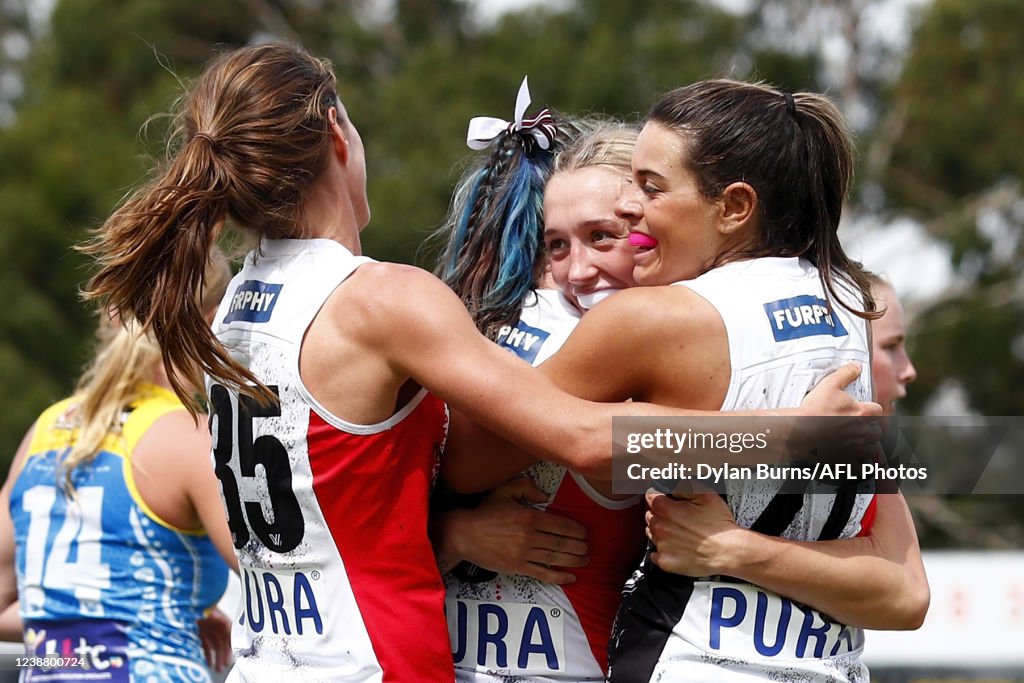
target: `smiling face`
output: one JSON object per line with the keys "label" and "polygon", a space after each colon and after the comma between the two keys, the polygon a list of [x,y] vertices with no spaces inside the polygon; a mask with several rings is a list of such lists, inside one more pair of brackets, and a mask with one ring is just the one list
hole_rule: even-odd
{"label": "smiling face", "polygon": [[544,242],[549,259],[551,276],[559,289],[581,309],[588,308],[586,304],[600,297],[601,293],[633,286],[634,250],[628,243],[629,223],[615,213],[616,204],[627,180],[621,172],[608,166],[591,166],[558,173],[549,178],[544,195]]}
{"label": "smiling face", "polygon": [[632,166],[633,182],[617,204],[617,213],[629,222],[633,231],[644,233],[657,240],[657,246],[637,248],[634,276],[640,285],[663,285],[694,278],[709,267],[724,249],[727,240],[718,228],[721,213],[719,203],[709,199],[700,192],[696,177],[686,164],[688,158],[685,138],[658,123],[647,123],[641,131],[634,150]]}
{"label": "smiling face", "polygon": [[874,284],[872,288],[872,293],[878,303],[879,309],[885,311],[881,317],[872,321],[872,376],[878,401],[887,415],[893,414],[895,410],[895,402],[907,396],[906,385],[916,380],[917,373],[907,353],[905,344],[906,334],[903,308],[893,289],[886,284]]}

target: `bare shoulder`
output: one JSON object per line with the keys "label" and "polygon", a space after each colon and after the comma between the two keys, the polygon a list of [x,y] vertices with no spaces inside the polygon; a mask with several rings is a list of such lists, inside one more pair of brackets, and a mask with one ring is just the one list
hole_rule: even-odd
{"label": "bare shoulder", "polygon": [[655,287],[638,287],[620,292],[593,308],[583,319],[586,324],[613,327],[652,340],[661,338],[666,334],[676,335],[699,330],[706,330],[708,325],[721,324],[721,318],[712,305],[689,288],[680,286],[659,286]]}
{"label": "bare shoulder", "polygon": [[348,290],[369,301],[401,302],[422,295],[443,291],[448,292],[448,288],[435,276],[419,267],[403,264],[383,262],[373,262],[360,267],[350,276],[342,290]]}
{"label": "bare shoulder", "polygon": [[[460,357],[480,352],[470,346],[488,344],[478,333],[461,301],[445,284],[428,272],[412,266],[387,263],[370,263],[362,266],[334,291],[311,325],[304,338],[300,371],[310,391],[332,412],[351,421],[366,423],[380,421],[393,412],[397,391],[410,377],[436,390],[445,384],[444,375]],[[337,373],[339,367],[347,368],[346,373]]]}
{"label": "bare shoulder", "polygon": [[208,461],[211,449],[211,440],[208,424],[208,417],[202,413],[195,418],[185,410],[175,410],[158,417],[140,440],[136,448],[136,457],[150,458],[154,456],[162,462],[173,462],[179,465],[185,462]]}
{"label": "bare shoulder", "polygon": [[403,338],[410,338],[455,324],[454,319],[469,323],[469,318],[460,300],[443,282],[427,271],[411,265],[377,262],[361,266],[327,301],[333,318],[343,324],[346,332],[375,346],[381,341],[391,343],[396,332],[400,332]]}
{"label": "bare shoulder", "polygon": [[457,299],[448,287],[432,274],[418,267],[402,264],[375,262],[360,267],[340,286],[328,301],[328,305],[342,312],[347,319],[360,312],[371,313],[376,320],[405,314],[449,297]]}
{"label": "bare shoulder", "polygon": [[[566,343],[543,368],[563,388],[592,400],[620,400],[624,398],[685,407],[717,407],[725,390],[712,381],[728,375],[728,343],[723,321],[711,304],[688,288],[676,286],[634,288],[616,294],[595,307],[585,315]],[[579,385],[573,377],[590,377],[584,386]]]}
{"label": "bare shoulder", "polygon": [[157,517],[178,528],[194,529],[200,526],[195,508],[190,501],[196,482],[214,478],[211,460],[211,442],[206,415],[200,414],[196,420],[186,410],[176,410],[161,415],[146,431],[136,445],[131,456],[135,485],[141,498]]}

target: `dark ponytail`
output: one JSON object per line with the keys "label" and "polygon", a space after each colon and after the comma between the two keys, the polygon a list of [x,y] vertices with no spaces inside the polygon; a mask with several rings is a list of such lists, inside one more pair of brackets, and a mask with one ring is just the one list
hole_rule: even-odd
{"label": "dark ponytail", "polygon": [[[647,119],[674,131],[685,139],[689,165],[697,179],[702,194],[716,200],[730,183],[741,181],[751,185],[758,195],[762,228],[756,242],[741,252],[726,253],[718,260],[769,256],[806,258],[819,269],[824,289],[843,306],[860,317],[875,318],[870,285],[860,266],[844,252],[837,233],[843,206],[852,185],[854,145],[852,135],[837,107],[826,97],[813,93],[788,94],[760,83],[747,83],[723,79],[700,82],[665,93],[652,107]],[[861,301],[851,302],[836,289],[839,281],[860,293]]]}

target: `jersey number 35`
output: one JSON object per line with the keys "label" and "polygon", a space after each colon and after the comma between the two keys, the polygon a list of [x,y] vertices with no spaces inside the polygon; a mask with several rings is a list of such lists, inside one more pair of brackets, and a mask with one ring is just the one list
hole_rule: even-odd
{"label": "jersey number 35", "polygon": [[[234,546],[239,549],[249,543],[252,535],[274,552],[285,553],[297,547],[304,535],[302,512],[292,487],[292,475],[287,450],[278,439],[270,435],[263,435],[253,440],[253,420],[280,416],[279,404],[262,405],[249,396],[232,394],[223,385],[213,384],[210,389],[210,427],[214,442],[215,471],[221,485]],[[272,521],[268,521],[264,513],[265,502],[261,502],[257,477],[257,464],[263,467],[266,494],[269,498]],[[232,467],[232,460],[237,452],[237,469]],[[270,386],[271,391],[278,395],[277,386]],[[243,491],[251,492],[244,498]]]}

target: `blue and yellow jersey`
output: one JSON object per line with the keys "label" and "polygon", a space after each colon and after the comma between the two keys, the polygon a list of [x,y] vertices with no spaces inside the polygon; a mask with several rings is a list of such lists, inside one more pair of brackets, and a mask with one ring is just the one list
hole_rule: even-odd
{"label": "blue and yellow jersey", "polygon": [[95,673],[108,673],[110,681],[208,680],[195,621],[220,598],[226,586],[228,569],[204,531],[177,528],[163,520],[148,507],[135,486],[131,456],[136,444],[159,417],[184,408],[172,391],[146,384],[140,398],[124,413],[120,433],[109,433],[97,457],[73,470],[74,497],[69,498],[59,484],[60,461],[76,437],[73,416],[76,406],[73,397],[49,408],[39,417],[25,460],[11,490],[10,510],[15,531],[18,590],[27,647],[37,655],[53,654],[81,659]]}

